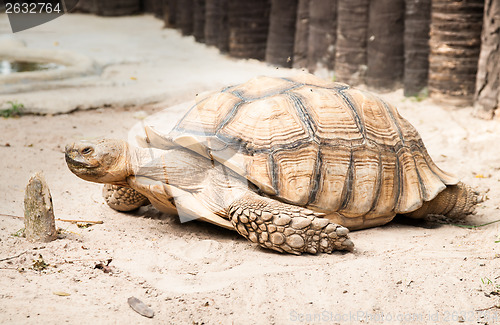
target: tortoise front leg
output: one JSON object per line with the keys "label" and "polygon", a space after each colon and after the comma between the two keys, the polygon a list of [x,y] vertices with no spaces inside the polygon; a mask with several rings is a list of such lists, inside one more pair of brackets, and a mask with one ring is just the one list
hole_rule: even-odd
{"label": "tortoise front leg", "polygon": [[131,211],[136,209],[144,205],[148,205],[150,203],[147,197],[146,197],[132,188],[118,186],[118,185],[105,184],[103,188],[103,196],[107,204],[112,208],[118,211]]}
{"label": "tortoise front leg", "polygon": [[319,252],[330,253],[335,250],[352,250],[354,245],[348,237],[348,228],[332,223],[327,219],[320,217],[324,215],[305,208],[287,204],[251,193],[248,193],[231,204],[228,215],[235,229],[242,235],[251,241],[265,247],[281,252],[286,252],[298,255],[304,252],[315,254]]}

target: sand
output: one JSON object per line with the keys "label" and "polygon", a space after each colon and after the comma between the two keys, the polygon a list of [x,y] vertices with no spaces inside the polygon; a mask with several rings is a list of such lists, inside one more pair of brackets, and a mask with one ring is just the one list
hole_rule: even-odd
{"label": "sand", "polygon": [[[69,50],[81,51],[99,61],[112,62],[104,72],[117,71],[130,79],[129,69],[150,80],[157,70],[169,72],[169,66],[174,77],[163,80],[165,95],[151,94],[156,103],[78,111],[70,114],[0,118],[0,323],[15,324],[292,324],[356,324],[500,323],[498,286],[500,254],[500,222],[470,230],[442,220],[409,220],[399,218],[385,226],[350,233],[357,249],[351,253],[294,256],[275,253],[255,246],[234,232],[199,222],[180,223],[177,216],[162,214],[149,207],[133,213],[119,213],[107,207],[101,196],[101,186],[78,179],[66,168],[63,152],[65,144],[76,140],[102,137],[127,138],[129,129],[144,116],[193,98],[199,92],[246,80],[255,75],[296,73],[250,60],[236,61],[168,30],[156,31],[162,24],[147,16],[106,19],[74,14],[17,35],[31,46],[52,46],[55,41]],[[399,90],[380,95],[397,105],[401,113],[418,129],[437,164],[487,195],[488,200],[479,206],[477,214],[466,219],[466,225],[479,225],[500,219],[499,207],[500,155],[500,126],[498,121],[484,121],[472,117],[472,108],[453,110],[435,105],[428,99],[417,101],[405,98]],[[49,243],[30,243],[14,234],[23,227],[23,220],[11,216],[23,216],[24,189],[30,176],[37,171],[43,171],[52,193],[56,218],[104,222],[83,228],[68,222],[56,221],[63,238]],[[152,319],[139,315],[128,306],[127,298],[136,296],[156,313]],[[165,35],[168,48],[177,50],[164,54],[155,50],[159,39],[139,34],[145,30],[152,35]],[[65,99],[53,91],[23,94],[57,103]],[[132,30],[131,21],[137,33],[123,36],[120,30]],[[36,270],[42,263],[34,263],[41,256],[48,267]],[[173,110],[172,119],[178,118],[183,111]],[[80,31],[74,40],[68,36],[76,30]],[[86,89],[73,89],[74,93],[85,94]],[[125,64],[126,58],[137,58],[134,62]],[[109,85],[107,92],[117,90]]]}

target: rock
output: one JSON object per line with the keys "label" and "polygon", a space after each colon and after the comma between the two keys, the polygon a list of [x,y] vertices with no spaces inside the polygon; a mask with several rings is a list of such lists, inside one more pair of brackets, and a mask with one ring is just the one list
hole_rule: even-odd
{"label": "rock", "polygon": [[57,238],[57,233],[55,225],[55,221],[52,200],[49,188],[41,172],[37,172],[31,177],[26,188],[24,202],[24,214],[25,232],[27,240],[34,242],[49,242]]}
{"label": "rock", "polygon": [[131,308],[135,311],[141,315],[149,318],[153,318],[154,314],[154,311],[141,301],[135,297],[132,297],[128,298],[128,303]]}

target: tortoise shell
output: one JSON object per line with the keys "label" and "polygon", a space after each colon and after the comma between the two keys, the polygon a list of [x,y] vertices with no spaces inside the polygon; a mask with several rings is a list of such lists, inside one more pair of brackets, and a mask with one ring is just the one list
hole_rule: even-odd
{"label": "tortoise shell", "polygon": [[152,129],[146,130],[148,141],[154,146],[164,148],[174,145],[183,146],[229,167],[247,179],[267,195],[288,203],[306,207],[325,213],[333,221],[354,229],[384,224],[391,220],[396,213],[409,213],[419,208],[426,201],[431,200],[448,185],[456,184],[458,180],[453,176],[440,170],[431,159],[417,131],[408,121],[401,117],[396,108],[370,93],[350,87],[346,84],[329,82],[308,74],[290,78],[257,77],[241,85],[229,87],[200,100],[194,105],[168,134]]}

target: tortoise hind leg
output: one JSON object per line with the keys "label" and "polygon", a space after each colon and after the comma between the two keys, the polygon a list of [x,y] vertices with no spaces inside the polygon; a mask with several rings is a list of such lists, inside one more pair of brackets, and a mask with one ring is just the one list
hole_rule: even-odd
{"label": "tortoise hind leg", "polygon": [[148,198],[131,188],[118,186],[117,185],[105,184],[103,188],[103,196],[107,204],[112,208],[118,211],[131,211],[136,209],[144,205],[148,205],[150,203]]}
{"label": "tortoise hind leg", "polygon": [[478,192],[469,186],[461,182],[455,185],[450,185],[430,201],[426,202],[418,209],[410,213],[403,215],[413,218],[422,218],[428,215],[442,215],[447,217],[459,219],[474,213],[477,204],[483,201]]}
{"label": "tortoise hind leg", "polygon": [[242,235],[251,241],[259,244],[263,247],[282,252],[286,252],[298,255],[304,252],[315,254],[319,252],[330,253],[335,250],[353,250],[353,243],[348,237],[348,229],[339,225],[332,223],[327,219],[321,217],[322,214],[300,207],[283,203],[275,200],[259,196],[254,193],[248,193],[231,204],[228,215],[235,229]]}

